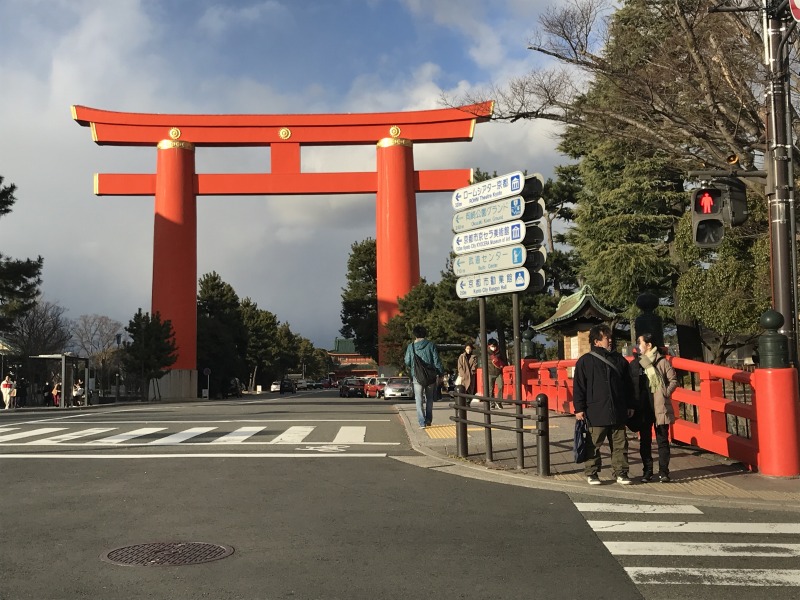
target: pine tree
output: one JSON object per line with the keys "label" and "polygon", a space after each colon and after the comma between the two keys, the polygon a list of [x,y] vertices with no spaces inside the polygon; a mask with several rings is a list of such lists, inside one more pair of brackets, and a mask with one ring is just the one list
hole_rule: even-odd
{"label": "pine tree", "polygon": [[167,373],[167,368],[177,361],[177,348],[173,329],[170,320],[162,321],[158,312],[152,315],[143,312],[141,307],[125,329],[132,341],[126,345],[123,356],[123,362],[126,373],[141,379],[144,398],[148,399],[150,391],[150,384],[153,379],[159,379]]}
{"label": "pine tree", "polygon": [[[39,293],[40,277],[44,259],[40,256],[35,260],[28,259],[22,260],[13,259],[0,253],[0,332],[8,333],[15,319],[35,306]],[[4,178],[0,175],[0,216],[8,215],[16,201],[14,194],[16,188],[15,184],[3,185]]]}

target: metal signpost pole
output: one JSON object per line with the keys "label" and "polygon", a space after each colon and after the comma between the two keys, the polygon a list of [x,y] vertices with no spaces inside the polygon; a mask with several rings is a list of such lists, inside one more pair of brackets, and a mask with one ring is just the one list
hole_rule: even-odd
{"label": "metal signpost pole", "polygon": [[514,393],[516,421],[517,463],[517,469],[524,469],[524,446],[522,396],[521,365],[521,355],[519,301],[519,293],[512,293],[512,325],[514,332]]}
{"label": "metal signpost pole", "polygon": [[[486,327],[486,301],[485,297],[478,298],[479,312],[480,341],[481,347],[482,389],[484,397],[490,397],[489,385],[488,362],[487,334]],[[484,417],[485,426],[484,429],[485,435],[486,457],[487,462],[493,462],[491,422],[490,410],[485,410]],[[484,408],[488,409],[490,402],[483,402]]]}

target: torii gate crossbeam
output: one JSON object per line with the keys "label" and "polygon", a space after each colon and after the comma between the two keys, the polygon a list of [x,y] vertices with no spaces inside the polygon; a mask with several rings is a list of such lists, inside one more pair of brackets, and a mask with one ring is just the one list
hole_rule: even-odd
{"label": "torii gate crossbeam", "polygon": [[[201,195],[296,195],[376,193],[377,283],[379,334],[383,334],[387,321],[398,312],[398,300],[419,282],[419,256],[415,193],[448,191],[470,184],[472,169],[414,170],[413,143],[471,141],[476,123],[490,120],[494,103],[488,102],[464,107],[422,111],[386,113],[299,115],[195,115],[127,113],[72,106],[72,117],[79,125],[91,127],[92,140],[101,145],[157,147],[156,174],[95,174],[94,194],[155,196],[152,311],[173,322],[179,357],[172,370],[196,370],[196,304],[197,282],[196,249],[196,196]],[[301,166],[301,146],[370,145],[377,146],[377,172],[303,173]],[[241,174],[196,174],[194,152],[197,146],[216,147],[260,146],[270,148],[270,173]],[[379,350],[379,362],[384,363],[382,346]]]}

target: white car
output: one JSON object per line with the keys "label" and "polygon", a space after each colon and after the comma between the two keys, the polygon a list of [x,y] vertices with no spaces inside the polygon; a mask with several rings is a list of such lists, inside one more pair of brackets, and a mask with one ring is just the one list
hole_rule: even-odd
{"label": "white car", "polygon": [[304,379],[300,379],[296,381],[296,385],[298,390],[307,390],[309,386],[307,380]]}
{"label": "white car", "polygon": [[383,390],[383,396],[385,400],[396,398],[414,398],[414,392],[412,383],[410,378],[406,377],[394,377],[389,378]]}
{"label": "white car", "polygon": [[280,392],[281,385],[281,381],[273,381],[270,387],[270,392]]}

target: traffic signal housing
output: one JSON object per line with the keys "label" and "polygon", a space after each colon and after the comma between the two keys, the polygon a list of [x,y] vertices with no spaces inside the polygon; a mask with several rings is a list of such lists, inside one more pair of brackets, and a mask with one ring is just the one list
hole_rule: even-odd
{"label": "traffic signal housing", "polygon": [[745,223],[749,216],[747,201],[746,188],[743,182],[735,177],[723,177],[712,180],[709,185],[693,191],[692,196],[692,224],[693,240],[696,245],[702,248],[715,248],[722,244],[726,226],[736,227]]}
{"label": "traffic signal housing", "polygon": [[692,231],[694,244],[702,248],[717,248],[722,242],[724,237],[725,223],[723,215],[723,206],[726,194],[725,190],[715,187],[705,187],[692,191]]}
{"label": "traffic signal housing", "polygon": [[526,225],[526,234],[524,242],[527,253],[527,257],[525,265],[529,272],[530,280],[528,291],[542,291],[546,286],[546,276],[543,269],[547,254],[546,250],[542,245],[544,238],[544,229],[540,221],[544,218],[546,208],[544,200],[541,196],[544,188],[544,180],[541,174],[534,174],[526,177],[522,192],[520,194],[526,204],[523,217]]}

